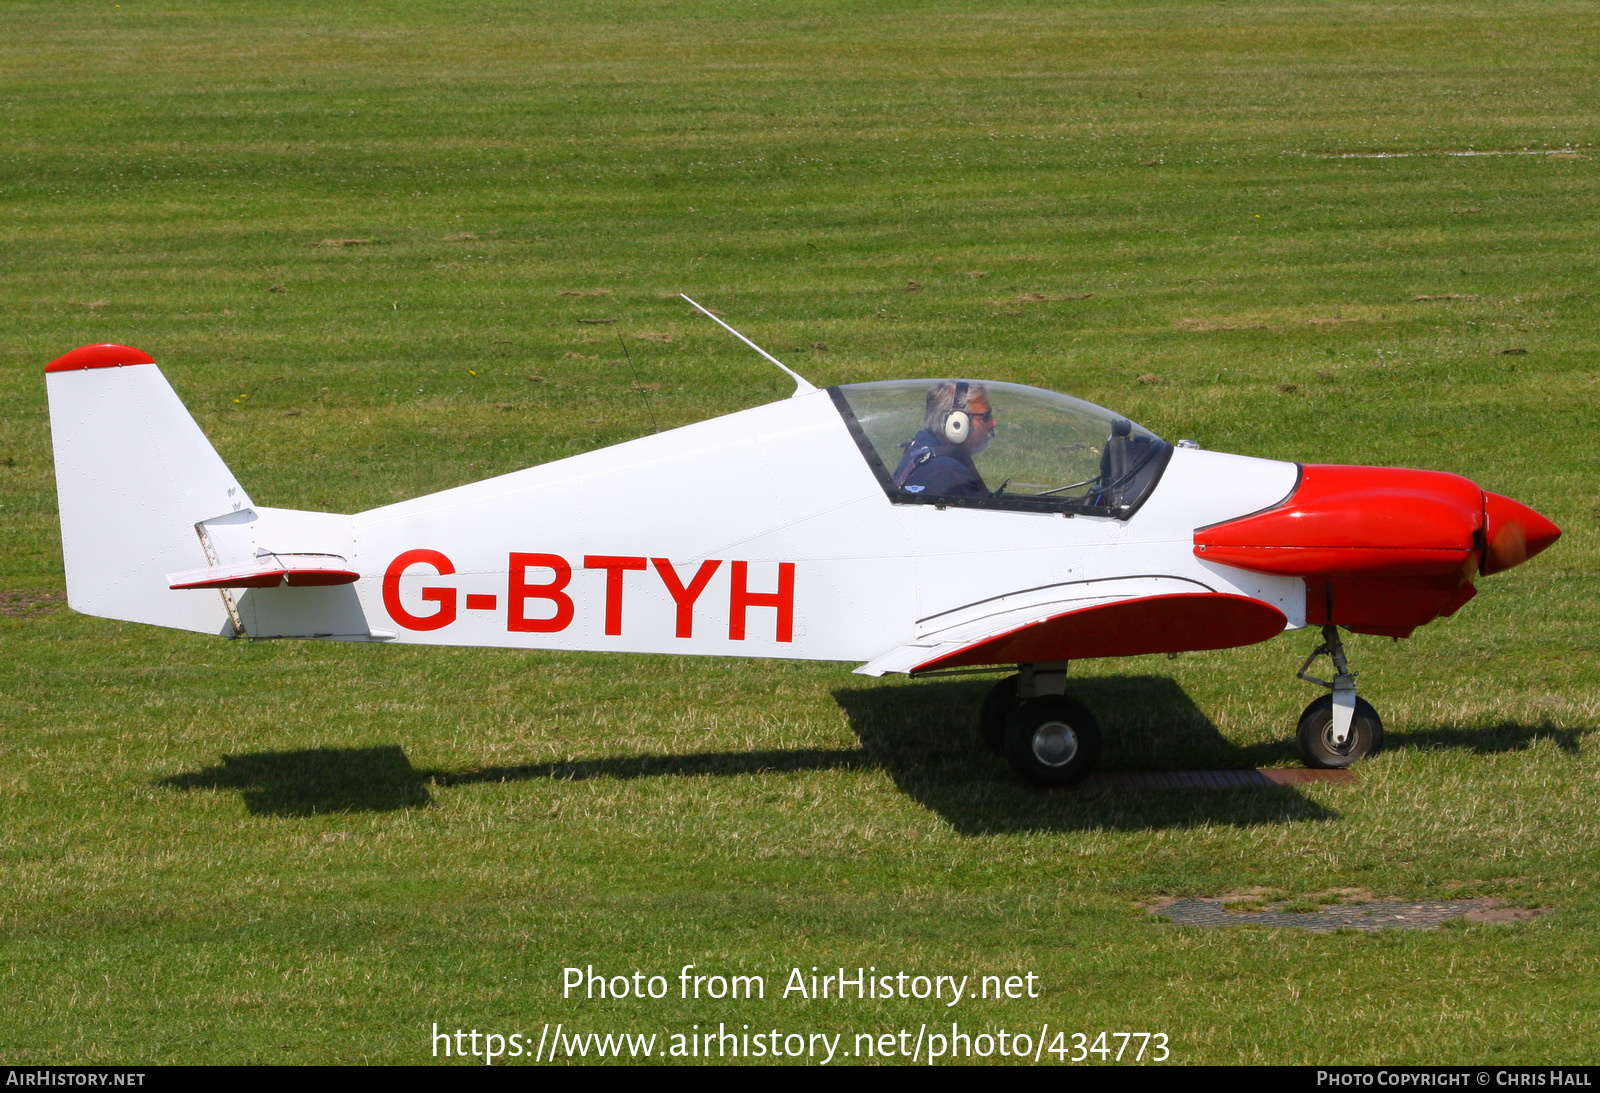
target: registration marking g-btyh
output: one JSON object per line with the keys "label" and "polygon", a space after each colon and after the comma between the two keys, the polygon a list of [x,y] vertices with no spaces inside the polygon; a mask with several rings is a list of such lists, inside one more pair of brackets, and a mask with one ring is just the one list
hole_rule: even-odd
{"label": "registration marking g-btyh", "polygon": [[[685,639],[694,637],[695,607],[724,563],[722,559],[708,559],[682,572],[668,558],[613,555],[584,555],[580,568],[604,571],[603,632],[610,637],[623,634],[627,574],[653,572],[675,604],[674,637]],[[510,551],[507,563],[506,628],[509,632],[560,633],[572,624],[580,607],[569,590],[575,568],[562,554]],[[390,617],[401,627],[420,632],[439,630],[457,622],[460,591],[452,585],[427,585],[417,592],[422,602],[437,605],[431,613],[418,613],[407,607],[401,596],[401,579],[414,567],[429,566],[438,577],[456,574],[454,562],[441,551],[414,548],[398,555],[384,571],[382,599]],[[749,610],[756,607],[775,610],[775,641],[793,642],[794,628],[795,562],[778,562],[775,592],[751,590],[748,560],[728,562],[728,640],[746,641]],[[465,592],[464,605],[467,611],[495,611],[500,603],[495,593]]]}

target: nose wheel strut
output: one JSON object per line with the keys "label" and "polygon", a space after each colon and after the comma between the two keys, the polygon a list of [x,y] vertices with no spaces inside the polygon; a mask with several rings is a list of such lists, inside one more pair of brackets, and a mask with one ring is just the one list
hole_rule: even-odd
{"label": "nose wheel strut", "polygon": [[[1308,766],[1319,768],[1341,768],[1380,751],[1383,740],[1382,723],[1375,709],[1356,694],[1355,673],[1350,671],[1341,638],[1335,624],[1322,627],[1323,641],[1306,659],[1297,673],[1297,678],[1328,688],[1331,693],[1312,702],[1302,713],[1297,730],[1297,745]],[[1332,682],[1307,675],[1307,670],[1324,654],[1331,659],[1335,672]]]}

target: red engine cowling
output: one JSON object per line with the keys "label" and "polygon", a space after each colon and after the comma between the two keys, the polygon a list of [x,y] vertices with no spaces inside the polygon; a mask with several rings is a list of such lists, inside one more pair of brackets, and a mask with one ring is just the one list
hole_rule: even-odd
{"label": "red engine cowling", "polygon": [[1356,466],[1305,465],[1295,492],[1273,509],[1196,530],[1194,550],[1200,558],[1263,573],[1301,577],[1307,582],[1307,623],[1342,625],[1355,632],[1403,636],[1435,618],[1451,614],[1475,595],[1474,578],[1516,566],[1555,542],[1561,531],[1537,512],[1510,499],[1484,491],[1466,478],[1441,472]]}

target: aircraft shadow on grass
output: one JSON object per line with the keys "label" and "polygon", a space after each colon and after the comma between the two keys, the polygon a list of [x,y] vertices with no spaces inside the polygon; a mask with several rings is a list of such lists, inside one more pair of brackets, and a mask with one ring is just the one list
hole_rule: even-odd
{"label": "aircraft shadow on grass", "polygon": [[[216,765],[158,780],[171,789],[237,789],[252,815],[296,816],[427,807],[433,790],[480,783],[743,775],[830,770],[884,769],[903,792],[939,814],[964,834],[1097,829],[1148,829],[1213,824],[1243,826],[1338,818],[1336,814],[1292,787],[1173,791],[1118,788],[1039,791],[1016,782],[1001,759],[980,749],[973,721],[990,679],[925,681],[913,687],[866,686],[836,690],[834,697],[861,742],[859,747],[633,755],[445,771],[414,768],[399,745],[224,755]],[[1101,771],[1245,768],[1298,763],[1292,739],[1240,747],[1227,740],[1175,682],[1161,676],[1074,678],[1069,691],[1098,713],[1107,739]],[[1389,734],[1387,748],[1460,749],[1483,754],[1522,750],[1546,738],[1568,753],[1577,753],[1586,730],[1504,723],[1483,729],[1444,727]]]}
{"label": "aircraft shadow on grass", "polygon": [[240,791],[247,810],[254,815],[298,816],[347,812],[380,812],[428,806],[430,799],[425,776],[413,768],[401,747],[395,744],[363,748],[334,748],[224,755],[220,763],[196,771],[160,778],[159,785],[180,789],[230,789]]}
{"label": "aircraft shadow on grass", "polygon": [[321,749],[225,755],[217,765],[160,779],[158,784],[177,789],[239,789],[251,814],[293,816],[345,812],[378,812],[429,806],[431,787],[533,780],[579,781],[600,778],[622,779],[706,775],[731,776],[775,772],[865,768],[872,765],[862,749],[812,749],[627,756],[491,767],[462,772],[415,769],[398,744],[365,748]]}
{"label": "aircraft shadow on grass", "polygon": [[1526,750],[1541,740],[1551,740],[1564,753],[1575,755],[1580,752],[1583,739],[1598,729],[1561,729],[1546,720],[1535,726],[1514,722],[1504,722],[1485,728],[1446,726],[1386,734],[1385,750],[1412,748],[1423,750],[1450,749],[1466,750],[1482,755]]}
{"label": "aircraft shadow on grass", "polygon": [[[1337,814],[1292,787],[1173,791],[1114,787],[1041,792],[1013,779],[1004,760],[983,750],[976,737],[976,712],[993,679],[925,681],[914,688],[861,687],[836,690],[834,695],[875,766],[887,771],[902,791],[932,809],[965,834],[1104,829],[1137,830],[1214,824],[1244,826],[1337,818]],[[1174,680],[1159,676],[1072,678],[1068,692],[1097,714],[1106,742],[1099,771],[1108,774],[1132,770],[1239,769],[1298,762],[1292,740],[1243,748],[1228,741]]]}

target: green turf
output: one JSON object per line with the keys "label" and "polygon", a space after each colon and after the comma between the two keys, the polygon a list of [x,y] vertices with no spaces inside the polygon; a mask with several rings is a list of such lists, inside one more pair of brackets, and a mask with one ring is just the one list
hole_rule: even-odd
{"label": "green turf", "polygon": [[[430,1026],[528,1033],[557,1020],[578,1031],[688,1032],[693,1023],[853,1035],[958,1020],[968,1029],[1165,1030],[1178,1062],[1594,1062],[1600,1037],[1595,730],[1600,713],[1600,398],[1596,331],[1599,12],[1591,4],[642,4],[14,2],[0,44],[0,1054],[8,1062],[431,1061]],[[1268,792],[1047,794],[1024,790],[971,742],[981,682],[866,681],[849,666],[231,642],[76,616],[65,608],[41,366],[77,344],[119,341],[151,352],[254,498],[268,505],[354,511],[644,434],[779,397],[788,382],[674,297],[693,294],[818,384],[953,373],[1048,386],[1113,407],[1166,436],[1257,456],[1447,469],[1534,506],[1565,529],[1559,545],[1405,643],[1357,637],[1351,654],[1391,736],[1356,784]],[[1293,763],[1292,722],[1314,692],[1291,677],[1313,639],[1300,633],[1242,651],[1076,664],[1074,691],[1102,715],[1110,769]],[[1553,910],[1530,923],[1367,935],[1187,928],[1155,921],[1139,905],[1155,897],[1266,891],[1310,905],[1334,887],[1405,899],[1486,896]],[[937,1003],[775,999],[789,968],[1040,976],[1042,999]],[[563,966],[670,975],[683,965],[768,977],[765,1002],[561,1000]]]}

